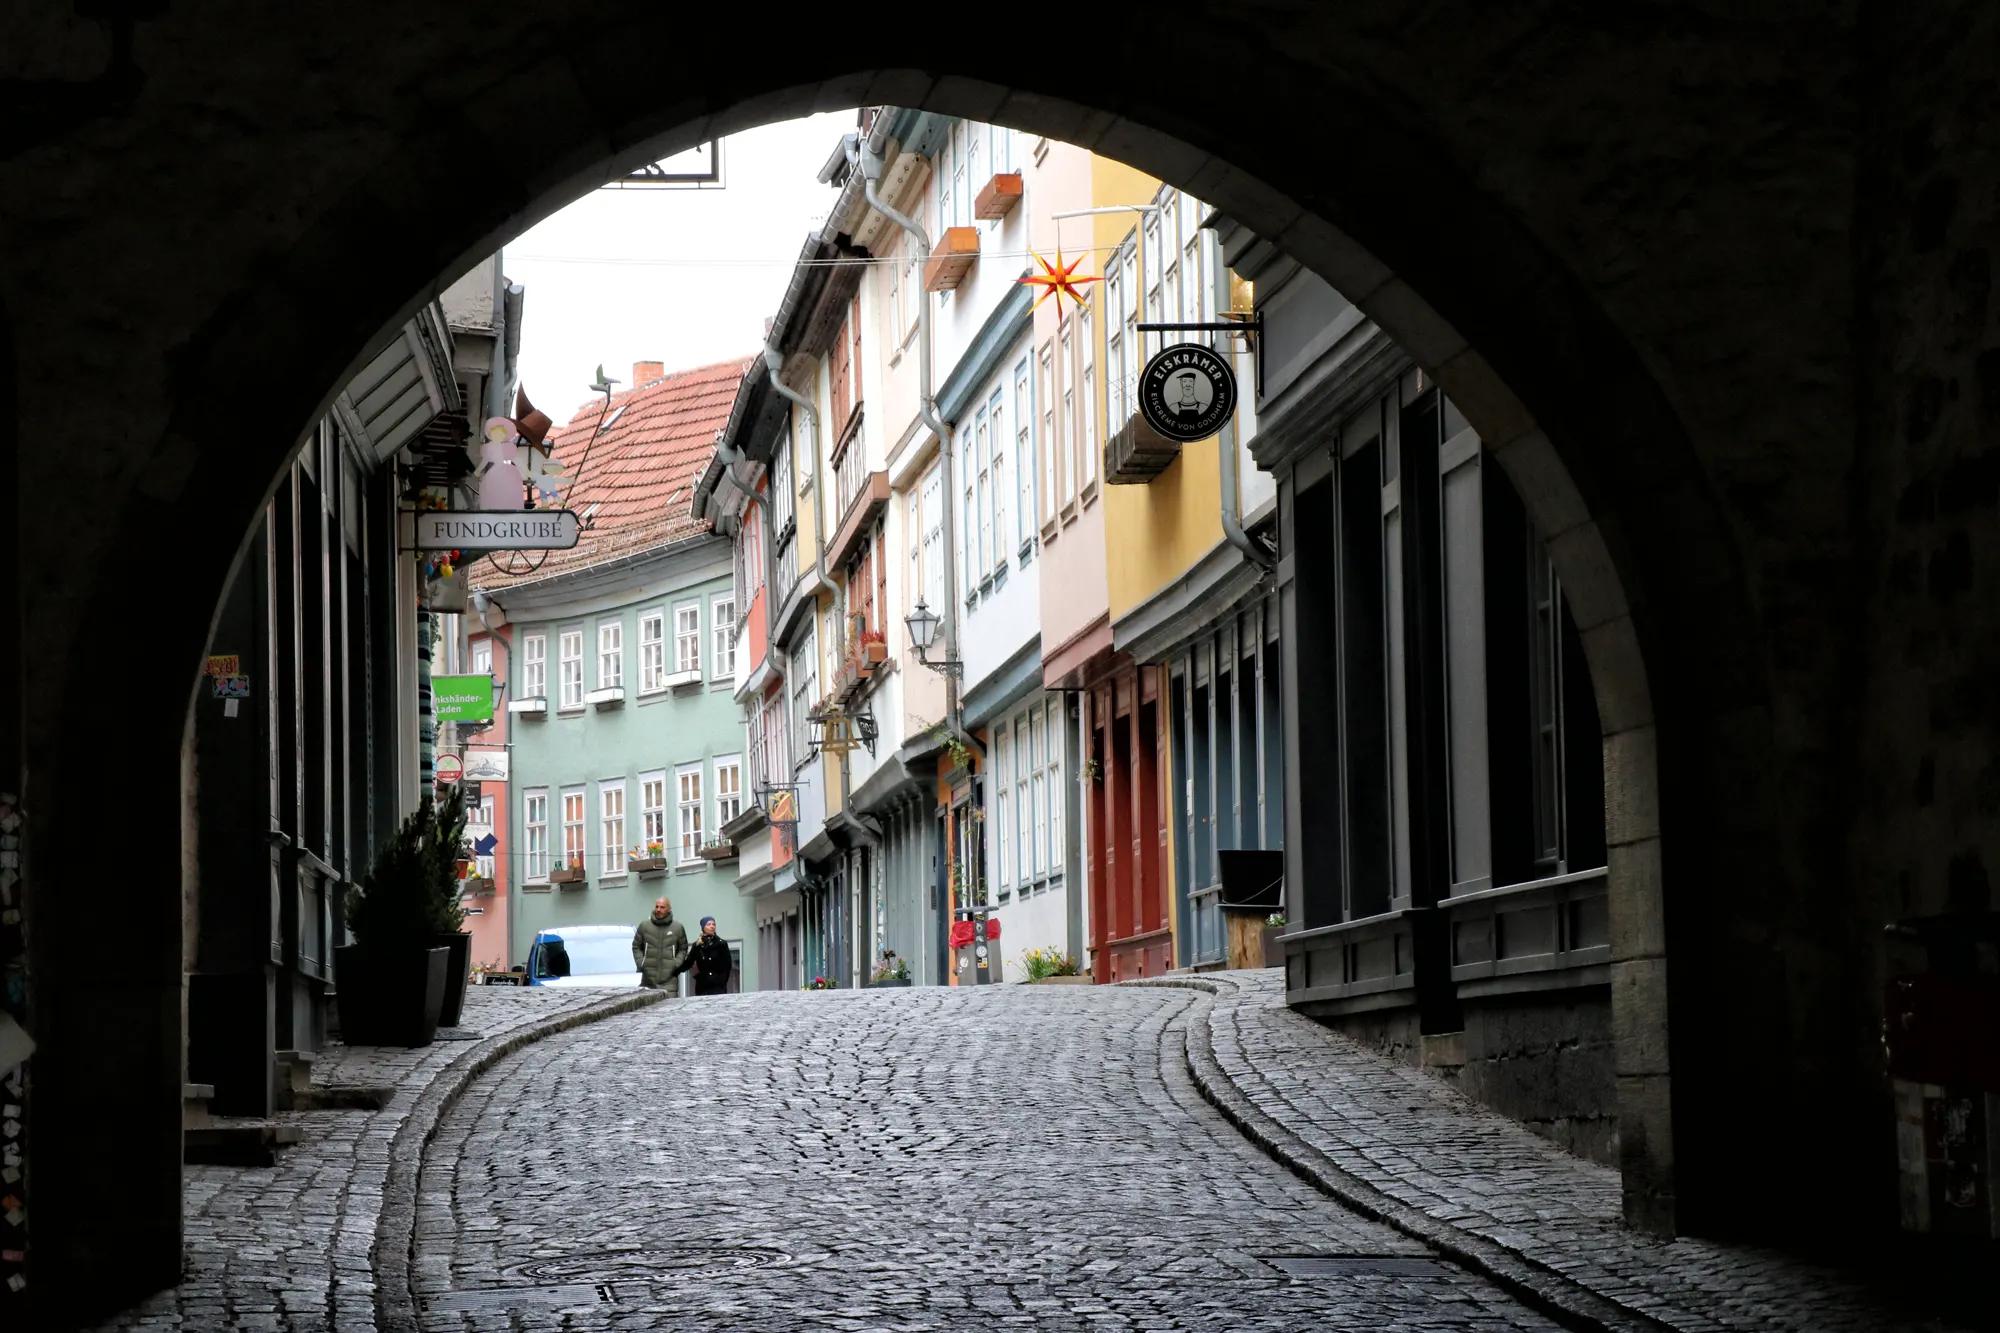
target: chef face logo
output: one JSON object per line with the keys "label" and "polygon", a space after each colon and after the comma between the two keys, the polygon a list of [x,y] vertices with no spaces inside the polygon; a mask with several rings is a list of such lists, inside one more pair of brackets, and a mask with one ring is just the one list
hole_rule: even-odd
{"label": "chef face logo", "polygon": [[1234,409],[1234,377],[1222,358],[1199,344],[1180,344],[1165,349],[1150,360],[1142,373],[1140,403],[1143,416],[1156,432],[1170,439],[1185,443],[1213,436]]}

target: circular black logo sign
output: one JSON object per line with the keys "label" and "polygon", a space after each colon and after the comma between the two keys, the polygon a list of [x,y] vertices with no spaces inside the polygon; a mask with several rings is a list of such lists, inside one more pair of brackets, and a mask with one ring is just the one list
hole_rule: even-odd
{"label": "circular black logo sign", "polygon": [[1157,434],[1180,443],[1190,443],[1214,435],[1232,414],[1236,399],[1235,376],[1225,359],[1201,344],[1183,343],[1166,347],[1145,364],[1139,387],[1141,415]]}

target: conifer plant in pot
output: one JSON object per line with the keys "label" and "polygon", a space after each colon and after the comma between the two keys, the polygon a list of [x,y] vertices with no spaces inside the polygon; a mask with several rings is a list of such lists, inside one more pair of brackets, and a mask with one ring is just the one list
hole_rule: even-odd
{"label": "conifer plant in pot", "polygon": [[471,970],[471,935],[463,929],[465,914],[462,904],[462,883],[458,875],[458,862],[470,852],[465,836],[468,817],[461,787],[451,786],[445,799],[436,804],[430,849],[434,862],[428,881],[432,892],[431,910],[435,932],[434,944],[447,947],[446,979],[437,1025],[454,1028],[460,1021]]}
{"label": "conifer plant in pot", "polygon": [[438,942],[447,922],[439,909],[439,873],[455,876],[456,843],[437,848],[438,811],[428,799],[407,817],[377,855],[357,893],[348,896],[347,921],[356,943],[335,950],[337,995],[343,1040],[352,1045],[424,1046],[434,1041],[445,987],[450,948]]}

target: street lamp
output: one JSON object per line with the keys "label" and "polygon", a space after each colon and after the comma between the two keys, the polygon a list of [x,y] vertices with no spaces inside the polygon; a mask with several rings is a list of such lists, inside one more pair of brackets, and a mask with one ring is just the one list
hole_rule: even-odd
{"label": "street lamp", "polygon": [[954,658],[947,657],[934,661],[925,656],[935,641],[941,618],[929,609],[924,601],[920,599],[913,610],[905,619],[919,662],[932,670],[952,677],[961,673],[963,664]]}

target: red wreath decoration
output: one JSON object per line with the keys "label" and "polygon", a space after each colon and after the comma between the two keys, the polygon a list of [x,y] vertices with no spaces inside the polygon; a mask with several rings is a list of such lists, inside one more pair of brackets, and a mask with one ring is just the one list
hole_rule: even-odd
{"label": "red wreath decoration", "polygon": [[989,917],[986,922],[985,937],[988,941],[997,941],[1001,934],[1001,922],[996,918]]}

